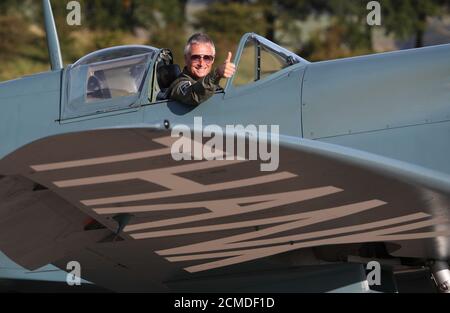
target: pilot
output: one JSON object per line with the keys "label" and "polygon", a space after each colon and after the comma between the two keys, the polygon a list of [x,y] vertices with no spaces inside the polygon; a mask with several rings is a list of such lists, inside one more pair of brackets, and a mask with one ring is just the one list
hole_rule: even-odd
{"label": "pilot", "polygon": [[235,73],[236,69],[235,64],[231,63],[232,53],[229,51],[226,61],[214,70],[212,70],[215,59],[215,46],[212,40],[206,34],[198,33],[192,36],[188,41],[187,45],[184,52],[186,65],[182,73],[171,85],[168,92],[170,98],[185,104],[193,106],[197,106],[212,97],[216,91],[221,89],[219,83],[222,78],[231,78]]}

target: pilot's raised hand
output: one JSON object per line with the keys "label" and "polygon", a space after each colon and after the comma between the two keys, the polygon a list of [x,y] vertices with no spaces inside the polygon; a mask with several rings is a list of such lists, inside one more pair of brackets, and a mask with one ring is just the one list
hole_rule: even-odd
{"label": "pilot's raised hand", "polygon": [[217,69],[219,75],[223,78],[230,78],[234,75],[236,71],[236,67],[234,63],[231,62],[232,57],[232,53],[230,52],[228,52],[228,54],[227,58],[223,64]]}

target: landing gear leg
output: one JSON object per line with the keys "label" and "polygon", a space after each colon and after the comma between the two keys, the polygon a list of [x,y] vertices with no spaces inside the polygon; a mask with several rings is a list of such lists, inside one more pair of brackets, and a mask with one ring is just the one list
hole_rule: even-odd
{"label": "landing gear leg", "polygon": [[434,280],[438,288],[441,293],[450,293],[450,274],[449,265],[447,262],[439,261],[433,261],[430,265],[430,267],[432,274]]}

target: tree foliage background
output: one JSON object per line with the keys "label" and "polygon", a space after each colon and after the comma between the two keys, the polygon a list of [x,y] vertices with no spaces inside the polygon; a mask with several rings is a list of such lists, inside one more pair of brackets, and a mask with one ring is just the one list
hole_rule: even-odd
{"label": "tree foliage background", "polygon": [[[206,31],[217,43],[219,58],[223,58],[228,51],[235,51],[241,37],[245,32],[255,32],[287,47],[311,61],[344,57],[374,52],[373,30],[377,29],[398,40],[412,39],[417,47],[424,45],[424,37],[431,17],[444,18],[449,14],[450,0],[380,0],[382,11],[382,26],[373,28],[366,23],[368,0],[224,0],[218,1],[190,0],[79,0],[82,10],[82,26],[69,26],[66,21],[68,0],[59,0],[52,3],[65,63],[69,64],[91,51],[115,45],[130,44],[145,44],[172,49],[178,63],[183,63],[183,50],[186,40],[195,31]],[[42,14],[41,0],[0,0],[0,81],[49,69]],[[308,21],[325,21],[321,28],[307,28]],[[195,4],[200,2],[204,5],[194,11]]]}

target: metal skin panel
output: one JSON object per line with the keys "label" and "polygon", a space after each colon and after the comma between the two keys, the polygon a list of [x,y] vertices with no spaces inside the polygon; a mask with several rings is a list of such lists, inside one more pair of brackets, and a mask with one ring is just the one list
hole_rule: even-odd
{"label": "metal skin panel", "polygon": [[393,128],[450,120],[450,44],[419,49],[315,63],[309,65],[305,76],[303,92],[303,128],[305,138],[316,139]]}
{"label": "metal skin panel", "polygon": [[28,131],[34,133],[36,139],[49,132],[49,126],[55,123],[54,121],[58,119],[60,102],[61,72],[47,72],[11,81],[0,83],[0,105],[2,112],[0,115],[0,157],[14,150],[19,146],[28,142],[25,138]]}
{"label": "metal skin panel", "polygon": [[321,141],[365,151],[417,165],[450,175],[450,164],[449,160],[450,152],[450,122],[426,124],[386,130],[320,139]]}
{"label": "metal skin panel", "polygon": [[144,122],[148,125],[157,125],[161,127],[166,119],[173,128],[178,124],[190,125],[194,124],[194,117],[202,117],[204,125],[212,124],[221,126],[232,125],[279,125],[281,134],[300,137],[301,133],[300,121],[301,83],[305,67],[301,65],[287,69],[283,72],[249,86],[244,90],[235,89],[214,95],[211,99],[196,108],[190,107],[171,101],[165,101],[143,107],[144,113]]}
{"label": "metal skin panel", "polygon": [[42,93],[51,92],[60,92],[60,82],[61,72],[60,71],[56,72],[50,72],[40,73],[9,81],[4,82],[0,82],[0,95],[1,105],[8,104],[7,100],[10,100],[20,96],[34,95]]}

